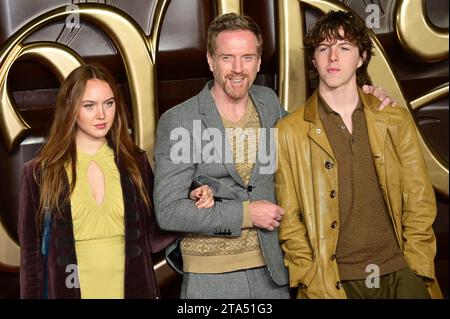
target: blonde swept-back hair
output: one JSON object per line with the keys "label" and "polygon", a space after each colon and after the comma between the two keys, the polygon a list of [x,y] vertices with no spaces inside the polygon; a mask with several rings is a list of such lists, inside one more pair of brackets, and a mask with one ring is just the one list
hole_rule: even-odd
{"label": "blonde swept-back hair", "polygon": [[246,15],[239,15],[235,13],[229,13],[217,17],[211,22],[208,28],[207,35],[207,52],[210,56],[214,56],[216,48],[216,39],[219,33],[226,31],[237,31],[241,30],[245,31],[249,31],[253,33],[257,39],[257,52],[260,57],[263,49],[263,39],[262,34],[259,27],[252,18]]}
{"label": "blonde swept-back hair", "polygon": [[[47,141],[43,146],[38,156],[36,168],[40,171],[37,175],[35,171],[34,177],[39,185],[40,197],[39,206],[36,216],[37,225],[41,226],[45,207],[49,208],[54,212],[61,214],[61,206],[68,202],[76,184],[76,159],[77,161],[75,140],[76,132],[76,123],[82,97],[88,80],[95,79],[106,82],[110,87],[114,95],[116,107],[116,113],[114,121],[106,137],[108,143],[112,148],[117,159],[121,162],[128,172],[144,204],[149,208],[151,204],[135,156],[138,151],[129,134],[128,127],[127,112],[123,98],[112,75],[104,68],[98,65],[87,64],[74,69],[62,83],[57,97],[54,118]],[[68,180],[64,165],[68,165],[72,173],[72,180],[67,190]]]}

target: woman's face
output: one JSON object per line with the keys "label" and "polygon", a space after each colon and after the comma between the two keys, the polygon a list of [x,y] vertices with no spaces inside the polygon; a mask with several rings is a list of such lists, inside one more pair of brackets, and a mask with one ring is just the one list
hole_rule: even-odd
{"label": "woman's face", "polygon": [[79,110],[77,118],[77,132],[76,130],[77,140],[92,141],[97,141],[99,140],[106,141],[106,136],[110,129],[114,121],[116,110],[115,97],[108,83],[104,81],[96,79],[91,79],[86,82],[86,86],[79,106]]}

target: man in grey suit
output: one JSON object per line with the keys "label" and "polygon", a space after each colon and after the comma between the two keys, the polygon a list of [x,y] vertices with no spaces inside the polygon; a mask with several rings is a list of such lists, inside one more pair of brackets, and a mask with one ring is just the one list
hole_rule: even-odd
{"label": "man in grey suit", "polygon": [[[269,88],[252,85],[261,64],[262,38],[260,30],[250,17],[227,14],[214,19],[208,30],[207,49],[207,59],[215,80],[209,82],[199,94],[163,114],[158,123],[155,157],[155,182],[154,195],[157,220],[163,229],[184,232],[184,237],[167,251],[168,261],[175,267],[182,267],[183,279],[181,298],[289,298],[288,279],[278,239],[278,226],[284,212],[275,202],[274,183],[275,160],[274,145],[275,138],[273,128],[276,123],[285,113],[275,93]],[[214,193],[215,205],[211,208],[198,209],[193,201],[189,200],[188,195],[193,180],[197,184],[208,184]],[[182,266],[176,265],[172,257],[176,256],[178,248],[181,252]]]}

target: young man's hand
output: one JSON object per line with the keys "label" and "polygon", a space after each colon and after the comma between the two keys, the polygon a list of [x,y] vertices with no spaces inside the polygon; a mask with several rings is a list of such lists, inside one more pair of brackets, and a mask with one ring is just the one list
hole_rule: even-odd
{"label": "young man's hand", "polygon": [[363,85],[362,90],[363,88],[363,92],[367,94],[371,94],[378,98],[383,103],[379,106],[379,110],[383,110],[385,107],[389,105],[394,107],[397,104],[395,100],[388,95],[388,91],[387,93],[382,87],[378,86]]}

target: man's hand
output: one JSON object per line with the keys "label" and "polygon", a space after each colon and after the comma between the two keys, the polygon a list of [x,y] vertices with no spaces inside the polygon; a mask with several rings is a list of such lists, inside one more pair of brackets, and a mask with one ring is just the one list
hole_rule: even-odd
{"label": "man's hand", "polygon": [[383,103],[379,106],[379,110],[383,110],[386,106],[390,105],[392,106],[396,106],[396,101],[389,96],[388,93],[382,87],[378,86],[363,85],[362,89],[365,94],[371,94],[378,98]]}
{"label": "man's hand", "polygon": [[268,201],[264,200],[259,200],[250,203],[249,206],[251,214],[252,220],[253,225],[257,227],[266,229],[272,231],[279,226],[279,223],[285,213],[283,209],[279,206]]}

